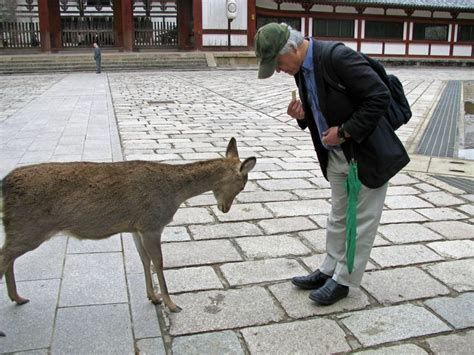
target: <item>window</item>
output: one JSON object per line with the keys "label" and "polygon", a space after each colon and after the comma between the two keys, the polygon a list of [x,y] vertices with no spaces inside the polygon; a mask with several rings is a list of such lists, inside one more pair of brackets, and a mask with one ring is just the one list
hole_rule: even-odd
{"label": "window", "polygon": [[294,29],[300,31],[301,29],[301,22],[300,18],[282,17],[259,16],[258,16],[257,19],[257,29],[269,23],[275,22],[278,23],[285,23],[290,26]]}
{"label": "window", "polygon": [[333,19],[329,20],[325,19],[313,19],[313,36],[318,37],[335,37],[354,38],[354,20],[345,20]]}
{"label": "window", "polygon": [[474,41],[474,25],[459,25],[458,27],[458,31],[457,40],[461,42],[462,41],[467,41],[471,42]]}
{"label": "window", "polygon": [[371,21],[365,21],[365,38],[372,39],[403,39],[403,35],[404,23],[402,22],[393,22]]}
{"label": "window", "polygon": [[413,40],[426,40],[443,41],[447,41],[448,37],[448,25],[438,24],[414,23],[413,34]]}

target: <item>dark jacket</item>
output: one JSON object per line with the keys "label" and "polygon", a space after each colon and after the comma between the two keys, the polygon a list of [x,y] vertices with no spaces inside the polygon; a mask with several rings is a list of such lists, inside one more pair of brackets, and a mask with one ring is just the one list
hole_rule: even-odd
{"label": "dark jacket", "polygon": [[[384,116],[390,101],[390,92],[377,74],[360,54],[346,46],[337,46],[334,50],[332,56],[332,63],[334,71],[337,75],[340,83],[346,87],[346,94],[326,84],[322,76],[321,54],[323,50],[323,46],[327,46],[329,42],[315,40],[313,44],[313,57],[315,69],[315,79],[320,108],[329,126],[339,126],[344,123],[344,129],[352,136],[341,145],[348,162],[353,157],[357,161],[359,178],[364,185],[371,188],[376,188],[383,185],[409,162],[409,157],[402,144]],[[327,180],[328,151],[323,147],[307,98],[303,74],[301,69],[295,76],[306,118],[297,122],[302,129],[309,128],[322,171]]]}

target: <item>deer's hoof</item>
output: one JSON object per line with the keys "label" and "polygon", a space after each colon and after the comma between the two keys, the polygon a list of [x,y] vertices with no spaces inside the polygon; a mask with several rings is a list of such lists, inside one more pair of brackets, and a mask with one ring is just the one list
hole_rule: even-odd
{"label": "deer's hoof", "polygon": [[162,303],[162,301],[161,297],[157,296],[153,297],[148,297],[148,298],[154,305],[158,305]]}
{"label": "deer's hoof", "polygon": [[22,305],[27,303],[31,300],[20,297],[17,297],[14,301],[15,301],[17,305]]}
{"label": "deer's hoof", "polygon": [[170,308],[170,311],[174,313],[178,313],[182,311],[182,308],[176,305],[174,306],[176,307]]}
{"label": "deer's hoof", "polygon": [[0,332],[0,337],[4,337],[7,335],[1,331]]}

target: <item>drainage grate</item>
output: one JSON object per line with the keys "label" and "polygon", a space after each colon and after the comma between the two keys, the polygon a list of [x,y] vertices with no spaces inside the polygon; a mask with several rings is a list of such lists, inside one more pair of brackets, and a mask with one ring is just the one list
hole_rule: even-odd
{"label": "drainage grate", "polygon": [[465,191],[470,194],[474,194],[474,180],[470,179],[454,177],[443,176],[437,175],[436,176],[432,175],[431,176],[448,184],[464,191]]}
{"label": "drainage grate", "polygon": [[417,149],[418,154],[441,157],[453,157],[456,141],[457,127],[460,111],[461,89],[461,81],[449,81],[441,96],[429,123],[427,128],[423,134]]}

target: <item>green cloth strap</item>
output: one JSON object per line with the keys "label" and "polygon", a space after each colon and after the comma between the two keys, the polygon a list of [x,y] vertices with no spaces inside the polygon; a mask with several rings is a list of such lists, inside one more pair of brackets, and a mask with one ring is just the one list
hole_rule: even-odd
{"label": "green cloth strap", "polygon": [[349,165],[349,171],[346,183],[346,188],[348,196],[346,219],[346,256],[348,272],[352,273],[354,262],[356,249],[357,227],[357,207],[358,195],[362,184],[358,178],[357,163],[352,159]]}

